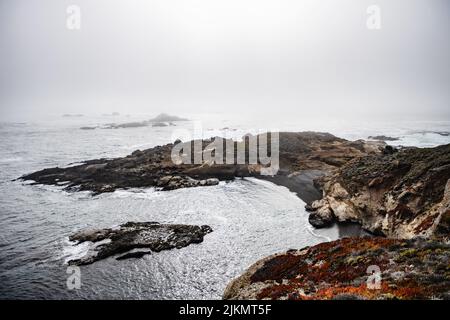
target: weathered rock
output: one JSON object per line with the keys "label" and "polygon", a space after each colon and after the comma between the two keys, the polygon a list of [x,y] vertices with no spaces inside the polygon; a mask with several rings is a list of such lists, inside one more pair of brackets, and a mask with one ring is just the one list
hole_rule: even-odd
{"label": "weathered rock", "polygon": [[165,122],[156,122],[152,124],[152,127],[165,127],[169,126],[169,124]]}
{"label": "weathered rock", "polygon": [[128,128],[132,128],[145,127],[149,125],[148,121],[141,121],[139,122],[130,122],[119,124],[109,124],[105,126],[102,127],[102,129],[111,129]]}
{"label": "weathered rock", "polygon": [[399,138],[386,136],[384,135],[380,135],[376,136],[370,136],[367,138],[373,140],[386,141],[395,141],[399,140]]}
{"label": "weathered rock", "polygon": [[357,158],[349,162],[336,171],[334,175],[328,176],[319,181],[323,192],[323,198],[313,203],[313,221],[330,211],[338,221],[349,221],[358,222],[367,230],[374,233],[397,238],[410,238],[418,235],[426,237],[432,236],[439,229],[441,234],[447,229],[450,206],[450,144],[433,148],[407,148],[391,154],[380,154]]}
{"label": "weathered rock", "polygon": [[[198,164],[191,164],[187,163],[175,164],[172,160],[171,154],[174,144],[168,144],[141,151],[139,150],[125,157],[113,159],[98,159],[86,161],[81,165],[63,168],[52,168],[42,170],[20,177],[25,180],[32,180],[40,184],[57,184],[61,181],[67,181],[66,191],[90,190],[95,194],[114,191],[119,188],[158,187],[164,190],[172,190],[178,188],[214,185],[220,180],[231,180],[237,177],[261,177],[261,171],[266,165],[249,163],[248,147],[246,153],[245,164],[238,164],[235,156],[234,163],[226,164],[211,163],[205,160]],[[279,157],[280,169],[277,173],[286,177],[293,183],[285,183],[289,186],[293,184],[306,184],[301,178],[303,172],[330,172],[355,158],[370,154],[380,153],[385,144],[379,142],[349,141],[338,138],[330,134],[309,132],[295,133],[281,132],[279,136]],[[213,140],[203,140],[199,151],[193,148],[192,158],[204,156]],[[302,197],[308,202],[317,198],[308,186],[307,191],[304,195],[295,190]],[[239,147],[249,146],[248,136],[243,142],[231,142],[235,152]],[[192,146],[192,141],[184,142],[176,141],[177,147],[185,147]],[[311,185],[310,180],[319,175],[316,173],[304,175]],[[226,160],[226,148],[224,148],[224,160]],[[166,179],[169,176],[178,178],[172,179]]]}
{"label": "weathered rock", "polygon": [[322,207],[317,210],[315,210],[309,215],[308,220],[310,224],[317,228],[322,228],[331,226],[335,221],[335,218],[330,208],[326,207]]}
{"label": "weathered rock", "polygon": [[410,240],[376,238],[346,238],[336,241],[323,243],[299,250],[290,250],[285,253],[272,255],[257,262],[244,273],[228,285],[223,295],[224,299],[291,299],[298,300],[321,299],[449,299],[450,276],[448,267],[450,263],[450,243],[442,241],[418,239]]}
{"label": "weathered rock", "polygon": [[166,122],[185,121],[189,121],[189,119],[184,118],[176,116],[169,115],[165,113],[162,113],[149,120],[149,122]]}
{"label": "weathered rock", "polygon": [[[79,259],[69,261],[69,264],[76,265],[85,265],[115,255],[127,253],[118,257],[118,260],[141,257],[146,254],[159,251],[185,247],[193,243],[201,243],[205,235],[213,231],[208,225],[201,226],[173,224],[160,224],[156,222],[128,222],[116,228],[92,230],[83,230],[69,237],[69,241],[76,241],[77,244],[88,241],[93,242],[93,246],[85,256]],[[150,251],[128,252],[137,248],[144,248],[152,250]]]}

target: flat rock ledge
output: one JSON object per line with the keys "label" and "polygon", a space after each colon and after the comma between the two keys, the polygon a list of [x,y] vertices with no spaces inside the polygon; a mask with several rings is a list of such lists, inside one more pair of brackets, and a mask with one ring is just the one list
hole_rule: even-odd
{"label": "flat rock ledge", "polygon": [[69,265],[86,265],[109,257],[115,255],[120,255],[115,259],[120,260],[131,258],[139,258],[152,252],[158,252],[164,250],[177,249],[185,247],[193,243],[201,243],[205,235],[212,232],[212,228],[206,225],[199,226],[193,225],[171,224],[161,224],[157,222],[128,222],[116,228],[85,230],[75,233],[69,237],[69,241],[76,241],[78,245],[83,242],[93,242],[92,246],[88,251],[86,255],[81,258],[68,261]]}
{"label": "flat rock ledge", "polygon": [[285,253],[272,255],[255,263],[242,275],[231,282],[227,287],[223,295],[223,299],[281,299],[304,300],[322,300],[335,299],[339,300],[380,299],[450,299],[450,245],[448,241],[428,240],[421,238],[406,240],[376,237],[374,238],[346,238],[336,241],[323,243],[299,250],[290,250]]}

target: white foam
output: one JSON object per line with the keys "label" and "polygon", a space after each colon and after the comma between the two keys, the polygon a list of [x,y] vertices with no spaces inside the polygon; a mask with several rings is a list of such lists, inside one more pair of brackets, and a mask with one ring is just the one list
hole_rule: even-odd
{"label": "white foam", "polygon": [[12,157],[10,158],[4,158],[0,159],[0,163],[4,163],[19,162],[23,161],[23,158],[21,157]]}

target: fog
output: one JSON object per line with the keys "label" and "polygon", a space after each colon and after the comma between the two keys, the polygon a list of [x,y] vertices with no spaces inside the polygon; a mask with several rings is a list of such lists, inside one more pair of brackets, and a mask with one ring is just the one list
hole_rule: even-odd
{"label": "fog", "polygon": [[[122,0],[1,0],[0,8],[0,120],[67,113],[99,114],[112,111],[131,114],[154,114],[165,112],[187,116],[196,113],[225,113],[271,117],[406,117],[450,119],[450,43],[450,2],[446,0],[343,0],[296,0]],[[77,5],[81,10],[80,30],[67,28],[68,5]],[[381,29],[369,29],[366,22],[370,15],[365,10],[374,3],[381,9],[380,22]]]}

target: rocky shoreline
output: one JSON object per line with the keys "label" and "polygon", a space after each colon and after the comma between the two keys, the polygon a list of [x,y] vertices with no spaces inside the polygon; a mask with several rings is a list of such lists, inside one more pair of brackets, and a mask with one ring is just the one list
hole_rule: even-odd
{"label": "rocky shoreline", "polygon": [[[279,132],[279,170],[275,176],[261,175],[264,165],[249,163],[249,154],[245,153],[245,163],[220,164],[211,164],[205,161],[198,164],[175,164],[170,156],[175,145],[194,149],[195,141],[173,143],[144,150],[137,150],[125,157],[112,159],[94,159],[72,167],[46,169],[22,176],[21,180],[32,180],[37,184],[62,185],[69,191],[91,190],[93,195],[128,188],[153,187],[163,190],[191,187],[209,186],[241,177],[255,177],[268,180],[287,187],[306,202],[306,209],[310,211],[309,222],[316,227],[326,227],[336,222],[355,222],[378,237],[368,238],[349,238],[268,257],[256,263],[229,285],[224,295],[225,299],[332,299],[336,298],[367,299],[410,299],[449,298],[449,262],[450,254],[448,238],[450,229],[450,144],[432,148],[394,148],[381,141],[348,141],[327,133],[307,132]],[[72,240],[87,241],[91,238],[101,241],[111,236],[121,238],[108,244],[101,244],[99,251],[84,260],[71,261],[76,264],[86,264],[117,253],[126,253],[117,259],[137,257],[147,254],[147,251],[129,252],[131,243],[136,243],[136,238],[118,235],[111,229],[73,236]],[[383,281],[381,289],[374,291],[367,288],[367,268],[373,265],[379,266]],[[213,142],[213,138],[199,142],[202,147],[191,155],[192,159],[203,155]],[[230,142],[234,151],[249,144],[248,136],[242,142],[224,140],[224,150]],[[193,240],[181,242],[187,245],[203,237],[207,230],[201,227]],[[153,244],[139,242],[133,247],[149,247],[154,250]],[[141,230],[160,228],[164,225],[147,225]],[[161,246],[177,247],[176,242]]]}
{"label": "rocky shoreline", "polygon": [[[94,195],[123,188],[154,187],[164,190],[171,190],[179,188],[216,185],[220,180],[225,181],[233,180],[238,177],[259,177],[290,186],[305,202],[310,203],[320,195],[312,184],[314,178],[332,172],[354,158],[372,154],[381,154],[385,147],[384,142],[350,141],[338,138],[328,133],[306,132],[293,133],[289,132],[280,132],[279,137],[279,156],[280,168],[275,178],[261,175],[261,169],[265,167],[260,164],[250,164],[247,151],[244,164],[237,164],[236,156],[233,164],[211,164],[204,162],[197,164],[174,164],[171,157],[171,153],[174,146],[181,143],[183,148],[189,148],[193,150],[192,159],[205,153],[209,145],[213,142],[213,138],[201,141],[201,150],[194,150],[194,141],[182,142],[180,141],[144,150],[137,150],[125,157],[110,159],[97,159],[85,161],[83,164],[64,168],[55,167],[42,170],[20,177],[21,180],[32,180],[36,184],[61,185],[68,191],[92,191]],[[231,141],[235,152],[239,148],[244,147],[248,150],[249,141],[247,137],[241,142]],[[231,140],[224,140],[224,153],[227,144]]]}

